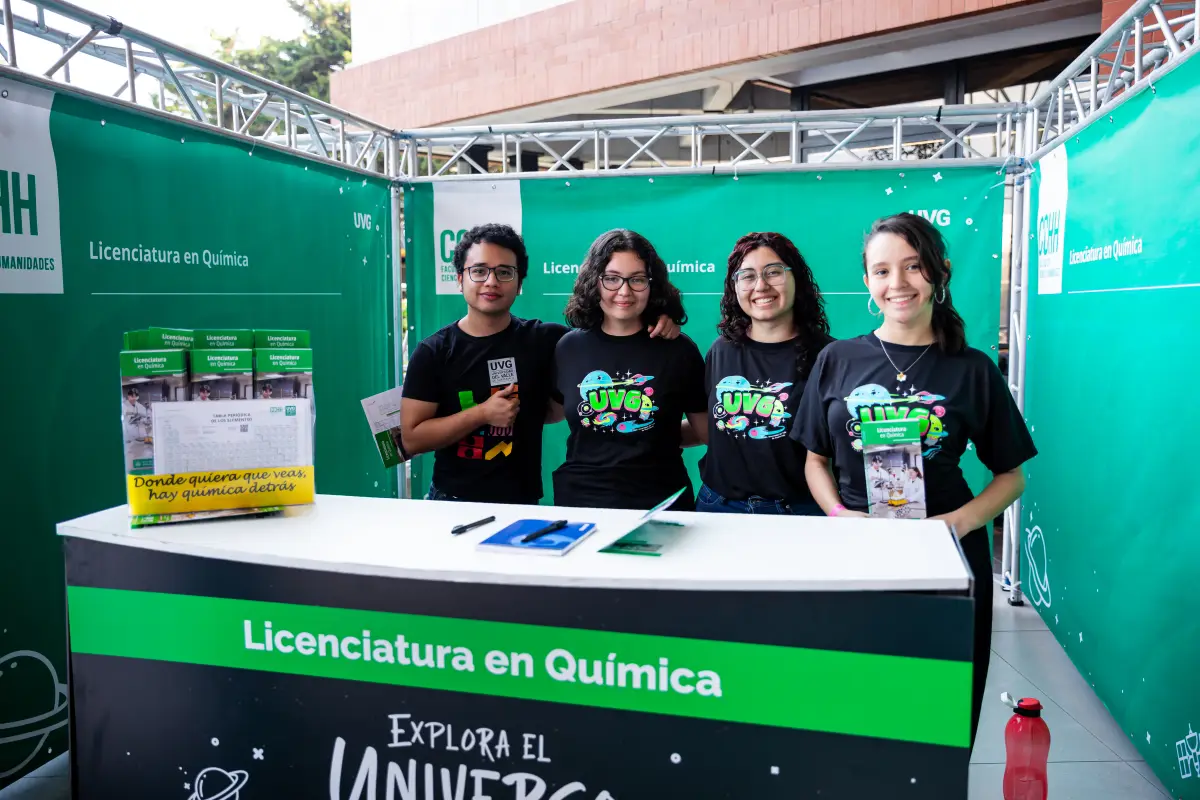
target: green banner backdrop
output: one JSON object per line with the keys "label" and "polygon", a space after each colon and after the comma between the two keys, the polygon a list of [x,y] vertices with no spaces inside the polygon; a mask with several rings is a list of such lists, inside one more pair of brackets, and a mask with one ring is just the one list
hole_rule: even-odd
{"label": "green banner backdrop", "polygon": [[[652,240],[682,292],[689,320],[683,329],[705,353],[714,339],[728,254],[739,236],[751,231],[776,230],[793,239],[811,266],[823,292],[834,337],[850,337],[870,331],[878,321],[868,313],[860,254],[865,233],[875,218],[905,210],[927,215],[946,234],[955,271],[953,296],[966,322],[970,343],[994,356],[998,340],[1004,195],[1003,178],[994,168],[914,166],[910,169],[723,175],[680,175],[446,182],[408,185],[404,193],[408,242],[410,346],[466,312],[455,284],[451,258],[457,237],[471,226],[488,222],[509,223],[523,234],[530,254],[530,273],[513,313],[560,323],[580,263],[594,237],[617,226],[635,229]],[[552,501],[551,472],[564,460],[567,426],[560,423],[548,429],[544,445],[543,480],[546,504]],[[432,470],[432,456],[425,455],[413,462],[413,495],[424,496]],[[968,477],[978,491],[987,475],[971,452],[967,455]],[[685,453],[693,483],[699,487],[696,465],[704,448],[691,448]]]}
{"label": "green banner backdrop", "polygon": [[1133,744],[1175,798],[1200,798],[1200,689],[1194,673],[1200,654],[1200,620],[1195,611],[1200,544],[1200,495],[1192,467],[1195,445],[1183,419],[1162,427],[1143,449],[1124,402],[1088,400],[1089,386],[1136,398],[1162,397],[1170,412],[1200,388],[1193,345],[1200,297],[1200,236],[1195,217],[1200,201],[1200,59],[1192,58],[1040,160],[1034,175],[1025,409],[1042,454],[1030,471],[1024,503],[1023,588],[1052,631]]}
{"label": "green banner backdrop", "polygon": [[390,201],[389,183],[262,148],[169,120],[52,92],[6,71],[0,79],[0,339],[0,418],[6,422],[0,456],[0,504],[5,509],[0,546],[0,788],[66,749],[65,611],[61,548],[53,526],[61,521],[125,502],[119,406],[118,354],[125,330],[156,326],[210,328],[310,329],[315,363],[317,491],[328,493],[393,496],[395,477],[383,467],[362,415],[360,399],[394,386]]}

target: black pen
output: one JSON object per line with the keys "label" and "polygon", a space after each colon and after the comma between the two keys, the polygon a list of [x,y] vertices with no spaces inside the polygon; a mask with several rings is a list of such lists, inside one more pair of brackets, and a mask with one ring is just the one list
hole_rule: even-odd
{"label": "black pen", "polygon": [[521,541],[527,543],[535,540],[543,536],[562,529],[568,525],[568,520],[560,520],[551,523],[540,529],[524,536]]}
{"label": "black pen", "polygon": [[472,529],[489,523],[495,520],[495,516],[489,516],[489,517],[473,522],[456,526],[452,528],[451,535],[457,535],[466,532]]}

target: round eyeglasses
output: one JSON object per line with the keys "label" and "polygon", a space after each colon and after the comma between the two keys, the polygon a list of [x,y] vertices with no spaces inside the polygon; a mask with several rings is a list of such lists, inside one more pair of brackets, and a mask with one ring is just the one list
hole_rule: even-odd
{"label": "round eyeglasses", "polygon": [[619,291],[623,284],[627,283],[632,290],[636,292],[646,291],[650,280],[647,275],[636,275],[628,277],[614,274],[603,274],[601,277],[601,283],[604,288],[611,291]]}
{"label": "round eyeglasses", "polygon": [[772,286],[780,286],[785,282],[786,274],[791,268],[777,263],[766,265],[760,273],[750,268],[744,268],[737,270],[734,274],[734,281],[738,288],[744,290],[749,289],[755,285],[760,275],[765,283]]}
{"label": "round eyeglasses", "polygon": [[517,278],[518,272],[516,267],[503,265],[492,267],[480,265],[477,265],[467,268],[466,273],[472,281],[481,283],[487,281],[490,274],[494,273],[497,280],[501,282],[511,282]]}

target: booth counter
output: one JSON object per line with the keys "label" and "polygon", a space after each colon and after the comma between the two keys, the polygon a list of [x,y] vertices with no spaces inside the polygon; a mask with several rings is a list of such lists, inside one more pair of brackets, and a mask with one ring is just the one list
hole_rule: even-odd
{"label": "booth counter", "polygon": [[[969,757],[973,577],[954,538],[940,522],[666,513],[673,541],[659,557],[600,552],[637,519],[639,512],[322,496],[273,518],[234,519],[130,530],[128,509],[121,506],[59,525],[66,558],[71,663],[73,779],[78,798],[373,798],[395,800],[631,800],[635,798],[964,797]],[[479,551],[476,544],[513,521],[526,518],[594,521],[597,531],[564,556]],[[497,521],[457,536],[450,528],[490,515]]]}

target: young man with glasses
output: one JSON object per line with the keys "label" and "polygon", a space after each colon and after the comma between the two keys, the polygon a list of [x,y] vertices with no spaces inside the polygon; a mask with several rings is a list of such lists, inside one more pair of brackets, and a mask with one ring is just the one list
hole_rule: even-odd
{"label": "young man with glasses", "polygon": [[[410,455],[435,452],[434,472],[427,499],[527,504],[537,504],[542,497],[542,429],[548,418],[554,352],[558,341],[568,330],[564,325],[514,317],[510,312],[528,272],[528,255],[521,237],[509,226],[488,223],[468,231],[457,244],[453,257],[458,283],[467,306],[466,315],[420,342],[412,353],[404,381],[401,414],[403,446]],[[675,339],[679,327],[664,317],[650,334]]]}

